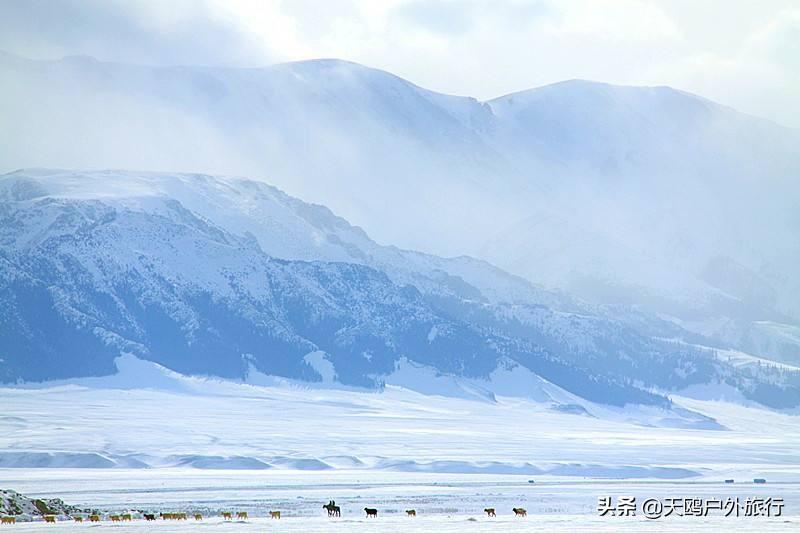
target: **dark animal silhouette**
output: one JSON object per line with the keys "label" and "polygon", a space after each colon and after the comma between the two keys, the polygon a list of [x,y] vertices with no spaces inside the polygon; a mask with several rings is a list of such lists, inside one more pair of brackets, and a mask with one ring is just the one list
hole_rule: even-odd
{"label": "dark animal silhouette", "polygon": [[527,511],[523,508],[512,508],[513,511],[517,517],[522,517],[527,516]]}
{"label": "dark animal silhouette", "polygon": [[378,510],[373,508],[363,508],[366,513],[367,518],[377,518],[378,514]]}
{"label": "dark animal silhouette", "polygon": [[412,509],[413,510],[407,510],[405,511],[408,516],[411,517],[416,517],[416,511]]}
{"label": "dark animal silhouette", "polygon": [[484,511],[487,515],[488,517],[492,517],[496,516],[495,509],[493,508],[485,508]]}
{"label": "dark animal silhouette", "polygon": [[341,517],[341,512],[340,507],[336,505],[334,500],[330,500],[329,504],[323,505],[323,508],[327,510],[329,517]]}
{"label": "dark animal silhouette", "polygon": [[147,521],[155,521],[156,519],[155,514],[143,514],[144,519]]}

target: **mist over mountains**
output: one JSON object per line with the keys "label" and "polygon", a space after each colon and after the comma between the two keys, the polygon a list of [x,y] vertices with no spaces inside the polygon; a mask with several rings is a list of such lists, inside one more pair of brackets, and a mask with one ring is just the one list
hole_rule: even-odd
{"label": "mist over mountains", "polygon": [[[577,79],[485,101],[430,92],[389,73],[338,60],[316,60],[257,69],[134,66],[72,56],[59,61],[36,61],[0,55],[0,113],[9,127],[0,128],[0,170],[26,167],[142,169],[162,173],[23,171],[2,177],[3,298],[18,311],[19,323],[4,323],[5,346],[25,346],[21,360],[6,354],[3,380],[32,379],[35,358],[70,345],[75,357],[51,378],[75,375],[84,353],[99,354],[84,370],[113,372],[113,355],[125,350],[181,371],[242,377],[257,346],[288,355],[279,362],[253,355],[256,369],[306,379],[320,378],[303,357],[317,350],[327,353],[343,383],[374,387],[403,358],[465,376],[486,376],[507,358],[572,391],[587,390],[582,379],[599,380],[595,400],[662,401],[648,391],[725,381],[754,398],[778,406],[795,405],[796,389],[781,371],[753,368],[752,361],[800,364],[800,238],[799,133],[668,87],[620,87]],[[186,171],[243,176],[270,183],[313,205],[256,182],[174,175]],[[742,369],[696,346],[747,353],[755,358]],[[42,334],[55,328],[66,335],[57,345],[26,345],[24,339],[53,340]],[[194,361],[189,345],[216,356]],[[313,331],[298,331],[301,323],[317,324]],[[46,323],[39,306],[54,310]],[[190,280],[185,272],[207,274]]]}
{"label": "mist over mountains", "polygon": [[[800,403],[798,375],[793,368],[758,360],[744,366],[701,344],[708,340],[635,309],[597,306],[535,286],[485,263],[467,258],[447,259],[375,244],[365,233],[323,207],[304,203],[260,182],[198,175],[109,171],[77,172],[32,169],[10,173],[0,178],[0,259],[3,265],[0,300],[8,312],[0,329],[0,379],[33,381],[113,374],[120,354],[131,354],[183,373],[245,379],[253,372],[311,382],[331,381],[372,390],[409,363],[445,375],[482,380],[491,392],[493,376],[518,367],[575,395],[598,403],[670,405],[662,392],[695,386],[725,384],[747,398],[780,408]],[[534,379],[518,394],[535,395],[540,384]]]}

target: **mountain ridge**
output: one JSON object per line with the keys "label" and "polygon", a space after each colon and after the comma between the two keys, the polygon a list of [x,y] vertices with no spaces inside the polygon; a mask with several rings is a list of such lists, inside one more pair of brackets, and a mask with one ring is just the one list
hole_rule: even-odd
{"label": "mountain ridge", "polygon": [[334,57],[323,57],[281,62],[261,66],[247,67],[180,64],[168,65],[153,65],[104,60],[88,54],[74,54],[62,56],[60,58],[34,59],[0,49],[0,58],[17,62],[54,63],[69,61],[78,61],[101,64],[116,65],[126,65],[149,69],[173,69],[178,68],[195,69],[243,71],[261,71],[296,67],[320,65],[345,66],[379,73],[431,94],[473,101],[483,105],[508,98],[570,85],[601,86],[624,89],[665,90],[694,98],[757,120],[767,122],[787,130],[796,131],[797,129],[758,115],[744,112],[699,94],[668,85],[645,85],[612,83],[586,78],[570,78],[514,91],[483,99],[470,96],[457,95],[426,88],[387,70],[350,60]]}
{"label": "mountain ridge", "polygon": [[[653,318],[630,311],[615,314],[530,285],[485,263],[443,259],[375,244],[360,230],[305,239],[320,245],[303,248],[317,255],[300,260],[267,254],[281,249],[282,243],[314,231],[304,218],[294,216],[299,209],[326,215],[345,229],[355,229],[327,209],[317,210],[262,183],[210,176],[98,171],[56,171],[39,169],[8,174],[0,179],[0,259],[6,266],[0,279],[0,299],[12,312],[1,325],[3,381],[46,379],[114,373],[114,358],[127,352],[183,373],[243,378],[252,364],[261,373],[309,381],[323,379],[307,355],[319,351],[342,384],[375,387],[405,359],[447,375],[484,379],[508,360],[568,391],[599,403],[665,403],[664,397],[650,392],[651,388],[676,389],[717,380],[727,381],[758,401],[769,402],[776,389],[785,394],[776,405],[792,405],[792,375],[778,369],[736,369],[711,352],[658,339],[652,335],[691,338],[689,333]],[[342,248],[348,259],[362,263],[342,262]],[[316,228],[332,226],[319,219]]]}

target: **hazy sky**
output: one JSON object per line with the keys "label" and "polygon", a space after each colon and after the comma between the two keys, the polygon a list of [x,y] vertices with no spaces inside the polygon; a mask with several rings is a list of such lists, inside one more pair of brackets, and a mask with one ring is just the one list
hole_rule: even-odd
{"label": "hazy sky", "polygon": [[800,2],[793,0],[353,0],[0,0],[0,49],[34,58],[55,58],[71,54],[88,54],[100,59],[151,64],[194,64],[260,66],[272,63],[322,57],[338,57],[391,71],[424,87],[448,93],[475,96],[482,99],[566,79],[581,78],[624,84],[667,85],[694,92],[739,109],[800,128]]}

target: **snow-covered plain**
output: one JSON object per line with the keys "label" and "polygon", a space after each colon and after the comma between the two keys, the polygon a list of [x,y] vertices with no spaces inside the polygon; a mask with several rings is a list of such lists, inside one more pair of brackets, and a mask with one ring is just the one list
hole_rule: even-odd
{"label": "snow-covered plain", "polygon": [[[269,386],[180,375],[155,364],[128,357],[116,361],[122,371],[111,377],[87,378],[0,389],[0,467],[139,467],[193,466],[198,468],[327,470],[352,469],[417,472],[514,474],[603,478],[720,479],[727,477],[800,480],[800,427],[796,415],[730,403],[675,397],[671,411],[641,406],[612,407],[558,397],[531,398],[473,395],[466,381],[464,397],[424,394],[391,384],[381,392],[308,386],[274,377]],[[707,420],[705,424],[687,426],[681,413]],[[415,379],[424,391],[423,380],[436,378],[419,372]],[[559,391],[543,381],[542,393]],[[403,378],[412,383],[415,378],[406,373]],[[259,383],[267,376],[255,376]]]}
{"label": "snow-covered plain", "polygon": [[[558,527],[568,531],[640,531],[644,526],[661,531],[717,531],[723,528],[734,531],[796,531],[800,522],[800,483],[745,484],[726,485],[720,482],[540,480],[531,485],[523,475],[390,473],[370,471],[343,471],[315,472],[284,470],[256,471],[231,471],[187,469],[115,470],[64,469],[0,470],[0,478],[39,498],[52,495],[55,490],[69,501],[83,502],[102,513],[132,510],[202,512],[204,521],[146,523],[140,520],[127,525],[102,524],[120,531],[166,531],[209,530],[313,532],[318,531],[468,531],[551,530]],[[662,499],[669,497],[713,499],[760,497],[783,497],[784,509],[781,517],[671,517],[650,521],[639,514],[633,517],[600,517],[596,510],[598,496],[636,496],[639,502],[651,497]],[[70,530],[88,526],[64,521],[55,526],[42,523],[19,523],[13,530]],[[333,498],[342,508],[342,518],[327,519],[321,505]],[[247,511],[249,516],[247,521],[222,522],[220,511]],[[368,520],[361,509],[372,506],[379,510],[378,520]],[[514,518],[511,508],[522,506],[529,512],[528,518]],[[482,511],[486,507],[496,507],[498,515],[490,520]],[[269,510],[281,510],[281,521],[267,519]],[[415,509],[419,515],[414,519],[406,517],[405,509]]]}
{"label": "snow-covered plain", "polygon": [[[122,371],[115,376],[0,389],[0,485],[33,497],[59,497],[71,504],[112,512],[134,509],[200,511],[208,518],[202,522],[113,525],[120,531],[209,529],[308,531],[488,531],[553,529],[611,531],[640,530],[647,518],[597,517],[598,496],[725,498],[782,497],[786,505],[781,518],[672,518],[655,521],[661,530],[796,530],[800,523],[800,425],[794,415],[729,403],[672,397],[676,405],[716,420],[716,429],[671,428],[663,413],[641,409],[615,409],[588,404],[586,413],[565,412],[562,404],[528,398],[426,395],[392,384],[380,393],[305,386],[275,379],[270,386],[182,376],[158,366],[129,358],[119,362]],[[88,526],[63,522],[56,525],[37,523],[18,524],[14,530],[69,529]],[[336,521],[322,516],[321,504],[335,498],[345,515]],[[221,510],[247,510],[250,520],[224,524],[218,517]],[[367,522],[362,507],[379,507],[380,519]],[[515,520],[510,509],[516,506],[528,508],[529,518]],[[501,513],[491,521],[480,513],[488,505]],[[264,517],[275,508],[284,513],[280,522]],[[404,515],[412,507],[420,514],[416,521]],[[754,476],[768,479],[765,485],[752,484]]]}

